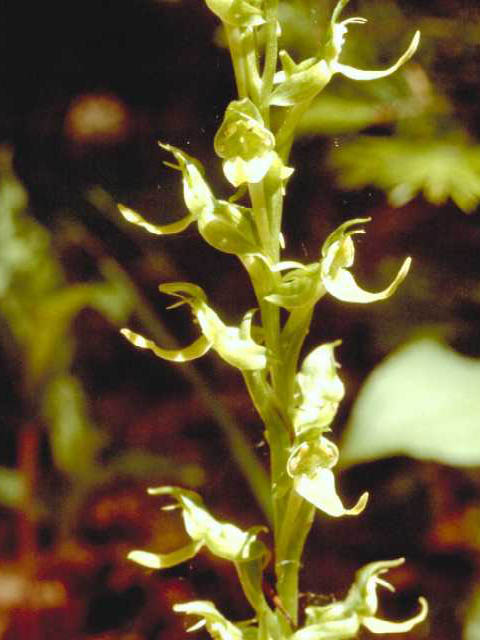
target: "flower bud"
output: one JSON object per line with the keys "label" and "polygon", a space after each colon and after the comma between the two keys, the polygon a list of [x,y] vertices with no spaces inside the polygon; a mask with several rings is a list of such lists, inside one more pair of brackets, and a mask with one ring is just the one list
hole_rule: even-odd
{"label": "flower bud", "polygon": [[247,97],[243,99],[231,102],[225,113],[224,119],[215,137],[214,144],[216,153],[224,160],[223,167],[226,178],[233,186],[237,187],[245,183],[258,183],[263,179],[276,158],[274,136],[264,125],[263,119],[258,109]]}
{"label": "flower bud", "polygon": [[261,7],[261,0],[206,0],[206,3],[210,10],[220,18],[225,23],[232,26],[245,28],[259,26],[265,23]]}

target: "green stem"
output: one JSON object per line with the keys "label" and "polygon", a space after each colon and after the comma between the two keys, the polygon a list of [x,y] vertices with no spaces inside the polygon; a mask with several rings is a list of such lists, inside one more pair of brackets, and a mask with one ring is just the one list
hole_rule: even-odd
{"label": "green stem", "polygon": [[265,57],[262,80],[261,109],[266,125],[269,126],[269,101],[273,85],[274,75],[276,70],[278,53],[277,26],[278,0],[265,0],[266,34]]}
{"label": "green stem", "polygon": [[310,106],[311,100],[307,100],[296,105],[290,108],[282,124],[276,134],[276,140],[277,150],[283,162],[286,163],[290,152],[293,141],[296,128],[299,122]]}
{"label": "green stem", "polygon": [[315,507],[303,499],[293,488],[288,498],[281,529],[276,546],[276,559],[275,566],[277,578],[277,591],[283,605],[288,612],[295,626],[298,619],[298,589],[299,571],[301,564],[301,558],[304,545],[314,519]]}
{"label": "green stem", "polygon": [[232,62],[238,93],[240,98],[244,98],[248,96],[247,72],[245,62],[242,45],[242,38],[240,28],[229,26],[228,24],[224,24],[226,34]]}
{"label": "green stem", "polygon": [[258,106],[260,105],[261,100],[262,82],[258,70],[258,57],[256,44],[253,29],[247,27],[242,35],[242,43],[244,55],[247,83],[248,89],[252,102]]}
{"label": "green stem", "polygon": [[253,216],[256,224],[260,240],[265,254],[272,260],[274,260],[275,250],[275,240],[272,235],[269,221],[268,204],[265,195],[265,190],[263,182],[249,184],[249,192],[252,205]]}

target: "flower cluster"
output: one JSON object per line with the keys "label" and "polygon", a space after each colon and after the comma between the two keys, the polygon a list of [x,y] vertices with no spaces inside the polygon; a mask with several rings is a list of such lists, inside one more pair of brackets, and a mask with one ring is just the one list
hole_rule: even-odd
{"label": "flower cluster", "polygon": [[[174,610],[199,619],[188,631],[205,627],[214,640],[341,640],[355,637],[362,626],[374,633],[404,633],[426,618],[427,602],[421,598],[419,614],[403,622],[390,622],[377,617],[379,584],[391,588],[380,576],[389,569],[398,566],[404,559],[371,563],[359,571],[345,599],[329,605],[306,607],[304,626],[298,627],[298,568],[301,563],[301,553],[316,508],[333,517],[360,514],[367,504],[368,492],[363,493],[352,507],[346,508],[337,493],[333,470],[339,459],[338,447],[327,437],[345,392],[334,353],[340,341],[323,344],[313,349],[298,368],[298,361],[315,305],[328,293],[343,302],[366,304],[386,299],[395,292],[409,271],[411,260],[407,257],[389,286],[377,293],[362,289],[351,272],[355,256],[354,236],[365,232],[361,226],[370,219],[358,218],[343,223],[326,238],[317,261],[309,264],[281,260],[280,249],[285,249],[280,227],[286,184],[293,172],[287,158],[296,125],[312,100],[337,73],[355,80],[372,80],[392,74],[412,56],[420,42],[418,31],[399,60],[386,70],[362,70],[339,62],[349,25],[365,23],[363,18],[338,19],[348,0],[339,0],[332,14],[324,47],[319,55],[296,64],[285,50],[278,55],[282,68],[277,72],[277,0],[205,0],[207,5],[222,22],[229,42],[240,98],[230,102],[214,140],[214,149],[222,161],[224,176],[236,192],[227,200],[217,198],[208,184],[202,164],[176,146],[160,144],[177,162],[168,165],[181,173],[186,216],[163,226],[151,223],[129,207],[118,205],[124,219],[156,235],[179,233],[195,223],[202,238],[214,248],[238,257],[250,275],[260,309],[261,327],[252,327],[255,309],[248,310],[237,327],[226,324],[209,304],[204,290],[188,281],[160,285],[160,291],[176,298],[172,308],[187,304],[202,335],[183,349],[166,349],[127,328],[121,332],[131,343],[169,361],[182,362],[201,357],[211,350],[242,372],[254,403],[265,423],[266,439],[271,449],[272,473],[271,488],[278,598],[273,609],[263,593],[263,573],[271,555],[259,537],[261,526],[245,530],[211,516],[197,493],[170,486],[149,490],[152,495],[170,495],[181,510],[189,543],[166,555],[137,549],[128,558],[152,569],[168,568],[188,560],[204,549],[235,565],[243,590],[256,615],[253,620],[233,624],[208,601],[199,600],[175,605]],[[279,119],[270,118],[273,106]],[[279,123],[272,130],[269,122]]]}

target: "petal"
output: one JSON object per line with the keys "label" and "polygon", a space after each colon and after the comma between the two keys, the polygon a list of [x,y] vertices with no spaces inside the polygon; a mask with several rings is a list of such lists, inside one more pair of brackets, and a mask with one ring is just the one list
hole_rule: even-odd
{"label": "petal", "polygon": [[291,640],[344,640],[356,637],[360,627],[359,617],[355,614],[338,620],[331,620],[323,621],[318,624],[309,625],[297,631],[291,636]]}
{"label": "petal", "polygon": [[377,634],[390,633],[405,633],[411,631],[412,628],[425,620],[428,613],[428,605],[426,599],[420,596],[419,601],[421,609],[417,615],[403,622],[393,622],[373,617],[363,617],[361,620],[363,625],[370,631]]}
{"label": "petal", "polygon": [[131,551],[128,555],[127,558],[145,567],[153,569],[160,569],[169,568],[175,566],[191,559],[196,555],[204,543],[192,541],[191,543],[173,552],[165,554],[159,554],[138,550]]}
{"label": "petal", "polygon": [[319,509],[334,517],[339,517],[345,515],[357,515],[363,511],[366,505],[368,498],[368,492],[363,493],[355,505],[355,506],[349,509],[345,509],[335,489],[335,480],[333,472],[330,469],[320,468],[312,475],[301,474],[294,482],[295,490],[301,496]]}
{"label": "petal", "polygon": [[196,219],[205,212],[210,212],[214,209],[215,199],[207,183],[204,178],[204,170],[202,165],[194,158],[190,156],[178,148],[168,144],[159,143],[160,147],[174,155],[179,164],[178,167],[169,163],[164,163],[168,166],[178,169],[182,172],[183,182],[183,190],[185,203],[192,216]]}
{"label": "petal", "polygon": [[[243,635],[240,629],[228,620],[218,611],[213,603],[209,601],[193,601],[185,603],[174,605],[173,610],[178,613],[182,613],[188,615],[199,616],[202,620],[199,622],[204,622],[209,633],[217,640],[242,640]],[[188,631],[194,631],[201,627],[198,623],[188,629]]]}
{"label": "petal", "polygon": [[332,277],[328,274],[323,274],[323,283],[328,292],[339,300],[356,303],[369,303],[385,299],[391,296],[405,278],[409,270],[411,262],[411,258],[407,258],[393,281],[387,288],[380,292],[376,293],[369,292],[364,290],[358,286],[352,274],[345,269],[338,269],[334,277]]}
{"label": "petal", "polygon": [[118,208],[123,217],[129,222],[146,230],[150,233],[156,235],[163,235],[179,233],[187,228],[190,224],[196,220],[196,216],[190,213],[182,219],[175,222],[164,225],[156,225],[151,223],[146,220],[139,214],[133,210],[121,204],[117,204]]}
{"label": "petal", "polygon": [[396,71],[413,56],[418,46],[420,39],[420,32],[417,30],[408,48],[395,64],[385,70],[362,70],[334,61],[331,64],[332,73],[339,73],[351,79],[363,81],[379,79],[391,75]]}
{"label": "petal", "polygon": [[204,336],[199,337],[197,340],[187,347],[178,350],[170,349],[164,349],[158,346],[153,342],[138,334],[128,329],[124,328],[119,331],[125,338],[135,346],[144,349],[150,349],[159,357],[166,360],[176,362],[183,362],[195,359],[204,355],[212,346],[208,339]]}
{"label": "petal", "polygon": [[225,325],[216,313],[207,304],[203,303],[195,311],[198,322],[204,334],[207,338],[211,345],[224,360],[233,366],[243,370],[257,370],[264,369],[267,364],[267,353],[265,347],[257,343],[250,337],[244,337],[244,329],[237,327],[233,327]]}
{"label": "petal", "polygon": [[237,187],[244,183],[258,183],[264,178],[270,167],[275,159],[275,154],[272,150],[249,160],[245,160],[238,156],[224,161],[223,165],[224,173],[227,179],[233,186]]}

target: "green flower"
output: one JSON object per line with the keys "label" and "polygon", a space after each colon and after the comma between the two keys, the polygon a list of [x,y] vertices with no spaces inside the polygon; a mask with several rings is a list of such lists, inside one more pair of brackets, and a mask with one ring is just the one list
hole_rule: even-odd
{"label": "green flower", "polygon": [[393,281],[388,287],[377,293],[369,292],[361,288],[356,282],[354,277],[349,270],[353,265],[355,252],[352,236],[356,234],[365,233],[362,229],[349,230],[352,226],[370,221],[370,218],[347,221],[338,227],[326,240],[322,248],[320,261],[307,265],[289,261],[281,262],[269,268],[274,272],[282,271],[294,267],[282,279],[276,289],[266,296],[266,300],[290,310],[298,307],[315,305],[326,292],[343,301],[363,304],[374,302],[385,299],[393,295],[408,273],[411,262],[411,257],[406,259]]}
{"label": "green flower", "polygon": [[[274,149],[275,145],[275,138],[270,130],[266,128],[262,117],[258,109],[247,97],[241,100],[232,101],[226,109],[224,119],[215,137],[214,144],[215,150],[219,157],[224,159],[223,168],[227,180],[236,187],[246,183],[258,183],[264,178],[271,167],[276,163],[281,162]],[[282,165],[281,170],[281,179],[286,180],[294,170]]]}
{"label": "green flower", "polygon": [[251,324],[254,311],[246,312],[240,327],[231,327],[224,324],[213,309],[208,306],[204,291],[199,287],[190,283],[176,282],[159,286],[160,291],[180,298],[180,302],[175,303],[171,308],[185,304],[189,304],[203,333],[196,341],[187,347],[179,350],[161,348],[152,341],[128,329],[120,330],[123,336],[137,347],[152,350],[158,357],[175,362],[184,362],[201,357],[212,348],[228,363],[242,370],[249,371],[264,369],[267,363],[266,349],[251,338]]}
{"label": "green flower", "polygon": [[234,525],[216,520],[206,509],[200,496],[194,492],[175,487],[166,486],[147,490],[152,495],[170,495],[174,497],[181,508],[186,531],[191,538],[191,542],[175,552],[164,554],[158,554],[140,550],[135,550],[129,553],[128,558],[144,566],[154,569],[168,568],[189,560],[193,557],[204,547],[217,556],[235,563],[243,563],[268,556],[268,551],[261,541],[256,538],[262,527],[254,527],[247,531],[243,531]]}
{"label": "green flower", "polygon": [[341,22],[337,21],[341,12],[349,0],[340,0],[335,8],[330,23],[329,36],[322,58],[318,57],[311,58],[296,64],[285,50],[279,53],[283,69],[275,75],[275,81],[278,85],[272,94],[271,104],[284,107],[290,106],[311,100],[328,84],[335,73],[339,73],[351,79],[364,81],[382,78],[392,74],[412,57],[419,45],[420,33],[416,32],[408,48],[395,64],[384,70],[363,70],[340,63],[339,59],[348,29],[349,24],[363,24],[367,21],[363,18],[357,17],[349,18]]}
{"label": "green flower", "polygon": [[303,442],[294,448],[287,463],[287,471],[293,480],[294,488],[297,493],[317,508],[333,517],[340,517],[346,515],[358,515],[363,511],[368,500],[368,492],[363,493],[354,506],[348,509],[344,507],[335,487],[335,477],[331,469],[338,460],[338,450],[335,444],[321,435],[316,441],[309,441]]}
{"label": "green flower", "polygon": [[429,609],[425,598],[419,598],[420,610],[418,614],[409,619],[402,622],[392,622],[377,617],[378,601],[376,590],[378,585],[394,590],[390,584],[382,579],[380,575],[392,568],[402,564],[405,560],[401,558],[396,560],[375,562],[367,565],[357,572],[355,581],[344,600],[325,606],[311,606],[306,608],[306,622],[305,627],[294,634],[291,640],[341,640],[356,637],[362,625],[373,633],[381,634],[386,633],[406,633],[425,619]]}
{"label": "green flower", "polygon": [[334,358],[334,348],[340,343],[337,341],[317,347],[306,357],[296,378],[297,389],[295,394],[292,420],[296,436],[294,444],[287,463],[287,471],[293,482],[295,491],[314,506],[331,516],[338,517],[345,515],[358,515],[365,508],[368,498],[368,493],[364,493],[352,508],[346,509],[336,491],[334,475],[332,469],[337,463],[339,455],[337,446],[322,435],[329,427],[335,416],[338,406],[344,395],[344,386],[337,373],[338,365]]}
{"label": "green flower", "polygon": [[296,389],[292,419],[295,432],[298,436],[304,436],[308,431],[315,430],[316,434],[328,429],[336,414],[339,404],[343,398],[345,391],[343,383],[336,372],[339,366],[334,357],[334,348],[339,345],[341,341],[336,341],[331,343],[323,344],[312,351],[303,361],[301,369],[296,376]]}
{"label": "green flower", "polygon": [[124,218],[131,223],[141,227],[153,234],[158,235],[174,234],[183,231],[193,222],[197,222],[199,231],[206,242],[219,250],[237,255],[243,255],[260,252],[251,210],[224,200],[217,200],[213,195],[204,177],[204,170],[199,162],[181,150],[171,145],[160,143],[161,147],[175,156],[179,165],[168,165],[181,171],[183,179],[183,191],[185,203],[189,212],[186,216],[178,221],[164,225],[156,225],[147,221],[138,213],[129,208],[119,204],[119,209]]}
{"label": "green flower", "polygon": [[327,239],[322,247],[321,278],[326,290],[337,299],[348,302],[363,303],[369,303],[385,299],[391,296],[405,278],[410,267],[411,259],[407,258],[391,284],[381,292],[373,293],[364,290],[358,286],[353,276],[348,270],[353,265],[354,259],[354,247],[352,235],[365,232],[361,229],[349,230],[353,225],[370,221],[366,219],[355,219],[346,222],[336,229]]}

